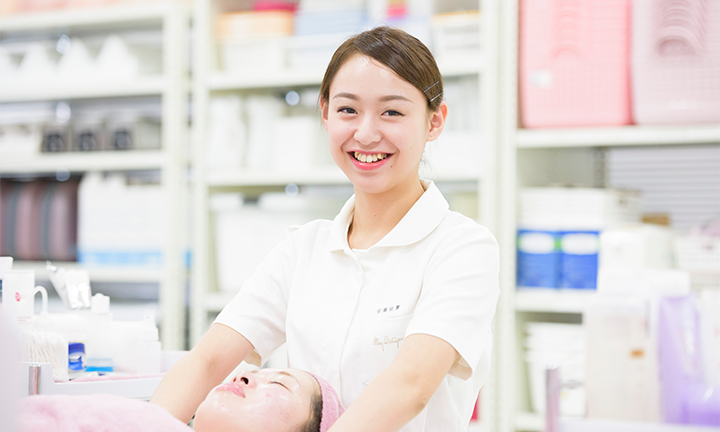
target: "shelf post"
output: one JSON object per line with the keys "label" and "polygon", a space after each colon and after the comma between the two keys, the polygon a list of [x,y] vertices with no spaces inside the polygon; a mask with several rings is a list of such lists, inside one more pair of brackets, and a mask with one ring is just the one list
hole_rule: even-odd
{"label": "shelf post", "polygon": [[187,223],[187,203],[185,197],[188,186],[185,174],[188,97],[187,88],[188,14],[184,5],[170,4],[163,21],[163,71],[168,83],[162,97],[162,119],[163,123],[162,146],[165,157],[161,180],[167,202],[167,222],[164,239],[164,274],[160,284],[161,326],[161,338],[164,350],[179,350],[185,348],[185,293],[186,277],[185,258]]}

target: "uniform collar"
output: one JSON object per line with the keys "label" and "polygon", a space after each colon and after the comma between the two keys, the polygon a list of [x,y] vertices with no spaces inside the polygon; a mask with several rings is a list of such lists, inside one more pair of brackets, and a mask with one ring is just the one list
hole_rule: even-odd
{"label": "uniform collar", "polygon": [[[388,234],[370,249],[381,247],[390,247],[408,245],[419,241],[425,237],[437,227],[445,215],[449,207],[448,203],[432,181],[421,180],[425,191],[401,220]],[[332,223],[332,232],[329,246],[331,251],[348,250],[347,234],[350,222],[354,213],[355,201],[354,194],[345,204]]]}

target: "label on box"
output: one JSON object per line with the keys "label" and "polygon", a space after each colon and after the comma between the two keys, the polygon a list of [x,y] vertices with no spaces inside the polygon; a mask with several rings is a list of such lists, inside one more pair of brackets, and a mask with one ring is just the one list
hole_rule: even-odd
{"label": "label on box", "polygon": [[519,230],[517,240],[517,285],[521,287],[559,288],[560,261],[561,255],[558,240],[558,232],[552,231],[528,230]]}
{"label": "label on box", "polygon": [[561,255],[560,288],[585,289],[596,289],[597,285],[599,241],[599,231],[566,231],[561,234],[560,241]]}

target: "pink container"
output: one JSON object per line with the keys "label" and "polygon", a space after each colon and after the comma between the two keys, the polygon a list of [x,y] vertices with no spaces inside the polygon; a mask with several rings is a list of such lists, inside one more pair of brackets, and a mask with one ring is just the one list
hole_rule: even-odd
{"label": "pink container", "polygon": [[639,124],[659,124],[720,122],[720,0],[633,0],[633,15],[632,71],[634,104],[633,113],[635,122]]}
{"label": "pink container", "polygon": [[629,62],[630,0],[520,0],[520,78],[521,123],[526,128],[600,126],[623,125],[631,123],[631,111],[629,81]]}
{"label": "pink container", "polygon": [[52,9],[56,9],[65,8],[67,5],[67,0],[17,0],[15,9],[19,12],[37,12],[44,11]]}

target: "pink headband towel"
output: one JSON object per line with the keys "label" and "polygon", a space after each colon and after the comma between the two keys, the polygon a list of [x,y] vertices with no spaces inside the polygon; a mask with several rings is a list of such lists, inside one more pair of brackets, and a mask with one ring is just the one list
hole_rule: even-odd
{"label": "pink headband towel", "polygon": [[342,414],[345,410],[339,397],[334,388],[324,379],[314,374],[310,373],[316,380],[320,386],[322,399],[322,416],[320,426],[320,432],[327,432],[334,423]]}

